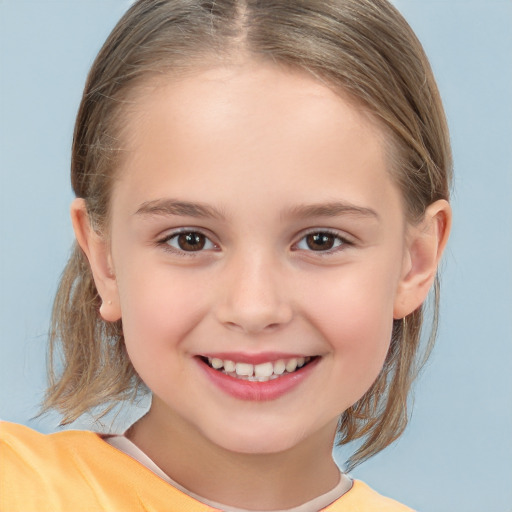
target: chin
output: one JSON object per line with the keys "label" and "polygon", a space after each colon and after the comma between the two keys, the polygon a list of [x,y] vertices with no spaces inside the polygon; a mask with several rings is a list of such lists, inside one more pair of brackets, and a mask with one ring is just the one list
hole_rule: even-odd
{"label": "chin", "polygon": [[298,443],[288,439],[285,440],[281,439],[253,439],[249,440],[243,439],[234,441],[228,443],[224,442],[222,447],[227,450],[232,452],[249,455],[266,454],[273,454],[288,451],[298,444]]}
{"label": "chin", "polygon": [[213,443],[228,451],[237,453],[250,455],[263,454],[270,454],[284,452],[298,446],[306,440],[304,429],[300,427],[299,432],[276,425],[266,428],[261,425],[258,426],[253,423],[250,428],[223,428],[217,433],[220,435],[208,435],[209,433],[204,433]]}

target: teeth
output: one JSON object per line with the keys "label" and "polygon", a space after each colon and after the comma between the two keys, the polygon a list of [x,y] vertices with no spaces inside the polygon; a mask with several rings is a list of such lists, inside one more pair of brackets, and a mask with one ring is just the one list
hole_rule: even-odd
{"label": "teeth", "polygon": [[297,366],[297,359],[294,358],[287,361],[286,366],[286,371],[290,373],[296,370]]}
{"label": "teeth", "polygon": [[237,375],[242,376],[247,376],[249,377],[253,375],[254,367],[254,365],[246,363],[242,363],[238,362],[240,363],[236,363],[236,370]]}
{"label": "teeth", "polygon": [[286,368],[286,365],[284,361],[283,360],[279,360],[274,363],[274,371],[273,369],[274,374],[279,375],[283,374]]}
{"label": "teeth", "polygon": [[262,382],[275,379],[286,372],[291,373],[297,369],[302,367],[311,360],[311,357],[300,357],[298,358],[292,358],[288,360],[278,360],[274,362],[267,362],[255,365],[248,363],[236,362],[229,360],[223,360],[219,358],[208,358],[209,365],[215,369],[234,377],[255,382]]}
{"label": "teeth", "polygon": [[257,365],[254,366],[254,375],[257,377],[270,377],[274,372],[274,368],[272,363],[270,362],[269,362]]}
{"label": "teeth", "polygon": [[234,362],[229,360],[225,360],[223,364],[225,372],[235,372],[236,366]]}
{"label": "teeth", "polygon": [[224,362],[220,359],[216,358],[212,358],[210,362],[211,366],[215,369],[219,369],[223,367],[224,366]]}

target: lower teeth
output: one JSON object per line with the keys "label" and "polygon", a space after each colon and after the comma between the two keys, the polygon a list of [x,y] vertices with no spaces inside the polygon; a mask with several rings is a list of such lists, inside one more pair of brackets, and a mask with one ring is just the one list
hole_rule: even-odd
{"label": "lower teeth", "polygon": [[235,372],[226,372],[221,369],[222,370],[217,370],[226,375],[242,380],[244,380],[252,382],[263,382],[276,379],[279,377],[289,374],[286,372],[281,375],[276,375],[274,374],[268,377],[264,377],[248,376],[239,375]]}

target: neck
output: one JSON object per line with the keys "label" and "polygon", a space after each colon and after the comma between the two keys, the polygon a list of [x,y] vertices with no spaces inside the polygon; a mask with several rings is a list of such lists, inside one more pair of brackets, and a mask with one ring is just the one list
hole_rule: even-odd
{"label": "neck", "polygon": [[152,406],[151,410],[127,432],[127,437],[152,459],[171,478],[190,491],[212,501],[239,508],[261,510],[271,510],[292,508],[310,500],[332,489],[339,482],[339,471],[332,458],[331,452],[336,423],[330,424],[317,434],[282,452],[258,454],[229,451],[209,441],[192,426],[186,423],[180,418],[160,413]]}

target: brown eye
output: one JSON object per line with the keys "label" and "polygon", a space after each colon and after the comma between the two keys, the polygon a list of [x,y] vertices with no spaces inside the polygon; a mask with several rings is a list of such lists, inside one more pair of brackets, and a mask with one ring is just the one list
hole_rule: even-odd
{"label": "brown eye", "polygon": [[315,233],[306,236],[306,243],[309,249],[316,251],[322,251],[332,249],[337,238],[333,235],[328,233]]}
{"label": "brown eye", "polygon": [[180,249],[184,251],[198,251],[204,248],[206,241],[206,237],[200,233],[194,232],[187,233],[182,233],[177,236],[177,242]]}
{"label": "brown eye", "polygon": [[215,249],[215,244],[206,236],[200,232],[192,231],[183,231],[168,237],[161,241],[171,249],[178,252],[196,252],[206,250]]}
{"label": "brown eye", "polygon": [[350,243],[341,237],[333,233],[320,231],[308,234],[301,239],[297,245],[298,249],[302,250],[320,252],[328,252],[344,245],[350,245]]}

